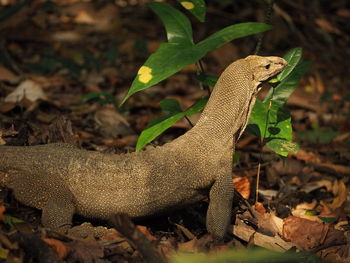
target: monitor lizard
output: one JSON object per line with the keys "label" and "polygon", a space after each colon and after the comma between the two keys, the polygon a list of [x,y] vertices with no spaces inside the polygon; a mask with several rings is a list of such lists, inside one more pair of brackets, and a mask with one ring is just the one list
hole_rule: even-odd
{"label": "monitor lizard", "polygon": [[56,229],[71,225],[73,213],[90,218],[108,219],[114,213],[125,213],[134,218],[146,217],[189,205],[209,197],[209,204],[206,220],[207,231],[217,239],[222,239],[228,230],[231,216],[233,194],[234,190],[232,180],[232,158],[237,140],[245,129],[261,83],[283,70],[288,63],[280,57],[264,57],[252,55],[234,62],[227,67],[218,80],[203,112],[197,124],[183,135],[164,145],[143,151],[124,154],[107,154],[79,149],[69,144],[52,144],[32,146],[0,146],[0,177],[2,184],[13,190],[16,199],[25,204],[42,210],[42,225]]}

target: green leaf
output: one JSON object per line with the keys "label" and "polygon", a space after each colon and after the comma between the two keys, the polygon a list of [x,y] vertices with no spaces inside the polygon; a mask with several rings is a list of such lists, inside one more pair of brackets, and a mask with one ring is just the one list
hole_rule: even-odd
{"label": "green leaf", "polygon": [[18,218],[8,215],[4,215],[4,219],[3,220],[4,222],[12,227],[13,227],[14,224],[19,223],[24,223],[26,222]]}
{"label": "green leaf", "polygon": [[150,56],[144,64],[139,70],[137,76],[134,80],[126,96],[121,103],[122,104],[133,94],[156,84],[179,71],[186,66],[194,63],[203,57],[208,52],[219,47],[224,44],[238,38],[262,32],[271,29],[271,26],[260,23],[242,23],[225,28],[219,31],[198,44],[196,45],[188,45],[188,43],[173,43],[175,42],[161,44],[158,50]]}
{"label": "green leaf", "polygon": [[160,102],[160,106],[164,113],[168,114],[172,114],[172,115],[176,114],[180,112],[182,112],[182,110],[179,103],[176,99],[170,98],[166,99],[165,99]]}
{"label": "green leaf", "polygon": [[93,92],[87,94],[82,97],[83,102],[87,102],[96,101],[103,104],[115,104],[117,103],[116,99],[111,93],[107,92]]}
{"label": "green leaf", "polygon": [[196,78],[204,84],[209,86],[214,87],[218,79],[218,77],[213,75],[203,74],[198,74],[200,75],[196,75]]}
{"label": "green leaf", "polygon": [[209,98],[210,97],[205,97],[199,100],[189,108],[185,111],[186,116],[191,116],[197,113],[202,110],[205,106]]}
{"label": "green leaf", "polygon": [[70,73],[76,77],[79,77],[80,73],[83,68],[83,67],[73,61],[73,60],[57,55],[53,50],[49,49],[45,51],[44,52],[42,60],[37,63],[27,63],[26,65],[29,69],[34,71],[38,71],[44,74],[50,74],[62,67],[69,69]]}
{"label": "green leaf", "polygon": [[149,57],[141,68],[140,68],[136,77],[132,83],[131,87],[128,92],[126,97],[123,99],[122,104],[132,95],[137,92],[147,88],[156,84],[179,71],[185,66],[193,63],[198,60],[206,54],[204,53],[199,53],[195,48],[195,46],[189,46],[181,44],[173,43],[164,43],[160,45],[158,50]]}
{"label": "green leaf", "polygon": [[296,133],[298,138],[303,141],[306,141],[310,143],[316,144],[318,143],[323,144],[327,144],[331,142],[335,137],[340,135],[341,133],[337,131],[333,130],[328,130],[316,128],[312,130],[299,131]]}
{"label": "green leaf", "polygon": [[323,222],[328,223],[328,224],[333,223],[337,221],[337,219],[333,217],[325,217],[319,216],[317,217],[323,221]]}
{"label": "green leaf", "polygon": [[136,147],[136,151],[140,151],[144,146],[153,140],[162,133],[169,128],[175,123],[181,119],[186,116],[191,116],[199,111],[205,107],[208,98],[203,98],[198,101],[185,111],[181,111],[181,108],[178,102],[174,99],[166,99],[160,102],[162,110],[169,113],[165,116],[158,118],[154,119],[146,129],[142,131],[142,132],[138,139]]}
{"label": "green leaf", "polygon": [[174,115],[168,117],[160,122],[149,127],[142,131],[142,132],[139,137],[137,142],[136,149],[137,153],[139,151],[147,144],[162,133],[169,128],[175,123],[181,119],[185,116],[185,112],[181,112]]}
{"label": "green leaf", "polygon": [[278,105],[283,105],[288,99],[291,94],[295,89],[296,88],[305,72],[309,69],[311,63],[309,62],[303,62],[299,64],[298,64],[291,73],[278,84],[275,88],[271,89],[270,90],[268,94],[264,100],[264,102],[266,102],[271,99],[273,93],[273,98],[272,98],[274,102],[280,104]]}
{"label": "green leaf", "polygon": [[317,211],[314,209],[310,209],[306,211],[305,214],[306,215],[312,216],[317,214]]}
{"label": "green leaf", "polygon": [[289,152],[293,152],[296,151],[298,146],[292,142],[292,133],[291,118],[288,110],[284,108],[276,102],[272,101],[270,106],[270,102],[263,102],[260,100],[256,100],[251,116],[249,120],[248,131],[253,132],[257,136],[263,137],[265,133],[265,138],[266,144],[270,149],[279,154],[283,156],[287,156]]}
{"label": "green leaf", "polygon": [[267,141],[266,144],[267,147],[274,152],[282,156],[286,157],[288,154],[289,153],[296,153],[299,149],[299,145],[296,143],[295,142],[284,139],[275,138],[271,138],[271,140]]}
{"label": "green leaf", "polygon": [[269,25],[262,23],[251,22],[242,23],[233,25],[223,28],[197,44],[197,47],[201,50],[207,52],[218,48],[224,44],[236,39],[247,36],[267,31],[272,29],[273,27]]}
{"label": "green leaf", "polygon": [[[281,81],[276,87],[271,89],[265,99],[264,102],[258,101],[254,107],[253,112],[248,129],[251,132],[262,137],[266,129],[266,136],[264,140],[267,146],[273,151],[283,156],[287,156],[289,152],[295,152],[298,150],[299,146],[292,141],[292,132],[291,121],[289,112],[282,107],[299,83],[303,74],[308,70],[310,63],[306,62],[299,63],[302,55],[302,50],[299,48],[294,48],[286,53],[284,57],[288,63],[288,66],[279,74],[277,76],[275,80]],[[268,122],[266,126],[266,118],[268,118]]]}
{"label": "green leaf", "polygon": [[303,257],[299,254],[288,252],[281,253],[259,248],[253,248],[248,249],[242,249],[228,250],[221,253],[215,253],[210,255],[203,253],[178,253],[173,255],[170,259],[170,263],[200,263],[204,262],[209,263],[223,263],[221,262],[230,263],[262,263],[271,262],[269,263],[303,262],[302,258]]}
{"label": "green leaf", "polygon": [[293,70],[300,61],[302,56],[302,49],[300,48],[294,48],[290,50],[282,57],[288,62],[288,64],[284,70],[277,75],[277,79],[281,81],[287,77]]}
{"label": "green leaf", "polygon": [[178,0],[178,1],[183,7],[194,15],[199,21],[203,22],[205,21],[206,7],[204,0]]}
{"label": "green leaf", "polygon": [[189,45],[193,45],[192,30],[191,23],[187,17],[183,13],[176,9],[165,3],[155,2],[151,2],[147,4],[152,10],[154,12],[159,16],[163,23],[166,30],[168,42],[171,43],[180,43]]}

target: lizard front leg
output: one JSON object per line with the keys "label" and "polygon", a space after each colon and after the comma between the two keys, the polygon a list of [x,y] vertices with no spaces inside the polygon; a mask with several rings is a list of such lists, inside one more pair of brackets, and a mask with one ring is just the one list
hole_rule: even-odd
{"label": "lizard front leg", "polygon": [[71,196],[64,195],[54,195],[50,197],[47,201],[46,205],[42,209],[42,224],[46,227],[48,227],[60,232],[65,232],[71,227],[73,215],[75,211],[75,207]]}
{"label": "lizard front leg", "polygon": [[214,239],[219,240],[223,239],[228,230],[230,222],[232,209],[232,205],[234,193],[234,188],[230,173],[228,173],[222,176],[221,176],[215,181],[210,190],[209,197],[210,200],[208,210],[207,212],[206,225],[208,232],[212,235]]}

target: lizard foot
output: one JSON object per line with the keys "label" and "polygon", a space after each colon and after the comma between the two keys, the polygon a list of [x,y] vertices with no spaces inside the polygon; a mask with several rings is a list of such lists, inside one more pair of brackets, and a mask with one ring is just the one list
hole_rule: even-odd
{"label": "lizard foot", "polygon": [[86,222],[82,224],[81,225],[72,227],[73,228],[68,229],[67,234],[72,236],[81,238],[85,238],[89,236],[92,236],[96,238],[100,238],[104,236],[117,233],[115,229],[105,227],[101,226],[94,227],[89,223]]}

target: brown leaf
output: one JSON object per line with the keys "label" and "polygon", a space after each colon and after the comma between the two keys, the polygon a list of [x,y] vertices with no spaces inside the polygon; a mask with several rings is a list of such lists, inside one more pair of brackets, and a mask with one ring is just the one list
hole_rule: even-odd
{"label": "brown leaf", "polygon": [[253,206],[253,207],[256,211],[262,215],[266,213],[266,210],[261,202],[256,202]]}
{"label": "brown leaf", "polygon": [[315,23],[323,30],[330,33],[340,33],[339,29],[334,26],[331,22],[323,18],[317,18],[316,20],[315,18]]}
{"label": "brown leaf", "polygon": [[87,24],[93,26],[91,29],[98,31],[105,31],[110,29],[115,26],[112,22],[118,17],[119,10],[114,4],[105,5],[97,11],[96,7],[91,3],[78,3],[70,6],[67,10],[70,15],[74,16],[74,22],[83,24]]}
{"label": "brown leaf", "polygon": [[316,214],[314,215],[309,215],[305,213],[309,210],[316,209],[317,205],[317,200],[315,199],[310,203],[306,203],[306,202],[298,204],[295,209],[292,209],[292,215],[296,217],[307,219],[311,221],[316,221],[321,223],[322,221]]}
{"label": "brown leaf", "polygon": [[308,152],[302,149],[299,149],[297,153],[293,154],[293,156],[300,160],[307,162],[313,162],[317,163],[321,162],[319,156],[312,152]]}
{"label": "brown leaf", "polygon": [[337,187],[337,193],[335,193],[336,195],[331,204],[321,201],[321,204],[333,210],[334,210],[342,206],[345,201],[346,201],[347,197],[347,191],[345,183],[341,180],[336,183]]}
{"label": "brown leaf", "polygon": [[77,262],[92,263],[96,262],[103,257],[104,253],[103,254],[103,249],[98,245],[94,243],[90,243],[77,240],[75,240],[67,244],[71,250],[70,258],[72,258],[72,262]]}
{"label": "brown leaf", "polygon": [[12,83],[16,83],[21,79],[12,72],[6,68],[2,66],[0,66],[0,81],[4,81]]}
{"label": "brown leaf", "polygon": [[47,100],[47,98],[42,89],[40,84],[34,81],[30,80],[25,80],[11,93],[5,98],[5,102],[11,103],[9,102],[15,103],[21,101],[25,98],[30,101],[33,102],[37,101],[38,99]]}
{"label": "brown leaf", "polygon": [[48,131],[48,138],[47,138],[49,143],[56,143],[61,142],[70,144],[74,145],[78,147],[80,146],[79,141],[79,137],[73,130],[71,121],[64,116],[62,115],[55,119],[50,125]]}
{"label": "brown leaf", "polygon": [[191,232],[185,227],[179,224],[176,224],[175,222],[176,227],[181,231],[182,231],[182,232],[187,238],[191,240],[195,238],[195,235]]}
{"label": "brown leaf", "polygon": [[313,90],[316,90],[318,93],[323,94],[325,91],[325,86],[323,80],[321,76],[317,71],[315,74],[315,76],[310,76],[309,79],[308,79]]}
{"label": "brown leaf", "polygon": [[266,235],[260,234],[262,233],[257,232],[250,227],[246,225],[239,220],[238,220],[236,225],[234,226],[233,230],[233,234],[246,241],[247,242],[251,242],[258,246],[266,248],[270,250],[284,252],[287,250],[291,249],[295,245],[291,242],[287,242],[284,240],[278,235],[272,236]]}
{"label": "brown leaf", "polygon": [[320,222],[311,221],[306,219],[300,218],[293,216],[291,216],[284,219],[284,222],[282,234],[285,239],[291,241],[299,246],[304,249],[309,250],[318,246],[323,245],[329,244],[333,242],[341,242],[345,241],[345,237],[342,231],[335,230],[333,226],[329,224],[325,224]]}
{"label": "brown leaf", "polygon": [[350,10],[345,8],[341,8],[337,10],[337,15],[341,16],[345,18],[350,18]]}
{"label": "brown leaf", "polygon": [[104,236],[103,236],[99,239],[103,240],[107,240],[119,238],[123,237],[118,233],[116,232],[114,233],[108,234]]}
{"label": "brown leaf", "polygon": [[0,104],[0,111],[1,113],[5,113],[10,111],[16,107],[16,103],[11,102],[9,103],[4,103]]}
{"label": "brown leaf", "polygon": [[158,239],[152,235],[149,231],[146,226],[137,225],[136,228],[140,230],[140,232],[144,234],[148,240],[153,241]]}
{"label": "brown leaf", "polygon": [[1,205],[0,208],[0,220],[3,220],[4,218],[4,213],[6,209],[4,205]]}
{"label": "brown leaf", "polygon": [[251,187],[248,177],[241,177],[237,178],[233,178],[233,183],[235,188],[245,199],[249,199],[250,195],[250,185]]}
{"label": "brown leaf", "polygon": [[132,135],[134,133],[125,117],[116,111],[116,109],[112,106],[105,106],[97,111],[94,116],[95,121],[99,128],[100,133],[106,138],[117,138],[120,136]]}
{"label": "brown leaf", "polygon": [[192,253],[197,251],[197,245],[196,247],[197,239],[195,238],[191,240],[183,243],[179,243],[178,246],[178,251],[183,252],[192,252]]}
{"label": "brown leaf", "polygon": [[68,247],[62,242],[56,239],[48,238],[43,238],[43,239],[47,244],[51,246],[60,259],[64,259],[68,254],[70,250],[70,248]]}
{"label": "brown leaf", "polygon": [[350,167],[348,166],[335,164],[327,162],[323,162],[325,163],[318,164],[319,166],[331,169],[338,173],[342,174],[346,174],[349,175],[350,173]]}

